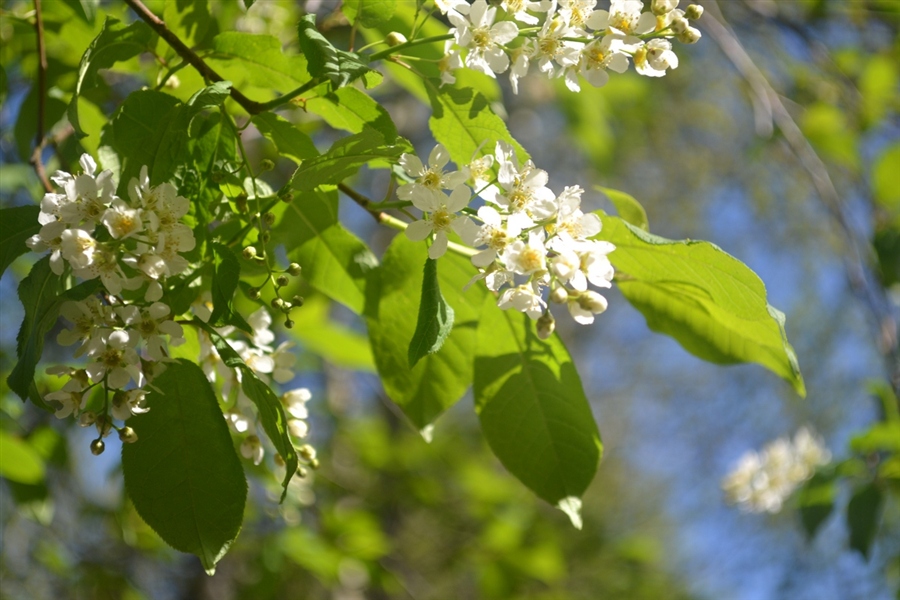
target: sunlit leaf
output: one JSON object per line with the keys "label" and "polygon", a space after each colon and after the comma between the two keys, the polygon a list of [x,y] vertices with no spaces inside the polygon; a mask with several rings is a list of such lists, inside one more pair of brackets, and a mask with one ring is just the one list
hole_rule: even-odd
{"label": "sunlit leaf", "polygon": [[45,472],[44,462],[39,453],[26,441],[12,435],[6,431],[0,429],[0,476],[12,481],[23,484],[37,484],[43,480]]}
{"label": "sunlit leaf", "polygon": [[307,100],[305,107],[308,111],[319,115],[332,127],[354,133],[360,133],[366,128],[370,128],[380,133],[387,143],[393,143],[398,135],[397,130],[389,114],[378,102],[368,95],[354,87],[345,87],[328,94]]}
{"label": "sunlit leaf", "polygon": [[186,360],[168,363],[165,373],[155,378],[146,400],[149,411],[129,419],[128,424],[137,433],[138,441],[122,447],[122,467],[127,492],[142,519],[175,549],[197,555],[208,573],[213,574],[216,564],[227,551],[240,531],[247,491],[247,486],[242,467],[233,447],[230,433],[215,394],[200,367]]}
{"label": "sunlit leaf", "polygon": [[351,23],[357,23],[364,27],[375,27],[390,20],[393,15],[396,8],[397,0],[345,0],[342,5],[342,10]]}
{"label": "sunlit leaf", "polygon": [[798,395],[805,396],[805,387],[796,357],[784,330],[784,315],[768,304],[765,286],[756,274],[745,265],[713,244],[700,241],[673,241],[650,234],[627,223],[620,218],[602,215],[603,229],[598,237],[613,243],[617,249],[609,256],[617,272],[616,281],[625,298],[643,314],[652,330],[673,337],[687,350],[700,358],[718,364],[749,362],[760,364],[792,384]]}
{"label": "sunlit leaf", "polygon": [[342,87],[361,77],[371,70],[365,63],[369,60],[363,55],[348,52],[337,49],[316,29],[316,14],[307,14],[302,17],[298,26],[298,36],[301,49],[307,60],[309,73],[314,77],[324,78],[331,82],[334,88]]}
{"label": "sunlit leaf", "polygon": [[0,209],[0,276],[18,256],[30,251],[25,242],[32,236],[37,234],[40,230],[41,226],[37,219],[41,209],[35,205],[12,207]]}
{"label": "sunlit leaf", "polygon": [[283,55],[281,42],[274,36],[231,31],[227,31],[218,34],[213,40],[213,53],[207,60],[223,78],[233,81],[234,85],[243,91],[246,84],[284,93],[308,82],[311,78],[306,68],[306,60],[302,55],[290,56]]}
{"label": "sunlit leaf", "polygon": [[626,222],[645,231],[649,231],[649,224],[646,212],[642,205],[634,198],[628,194],[614,189],[595,186],[596,190],[601,192],[608,198],[615,208],[618,216]]}

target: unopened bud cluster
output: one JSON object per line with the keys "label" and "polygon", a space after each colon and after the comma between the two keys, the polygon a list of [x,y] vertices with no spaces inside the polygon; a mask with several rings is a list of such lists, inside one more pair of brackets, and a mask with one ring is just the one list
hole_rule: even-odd
{"label": "unopened bud cluster", "polygon": [[564,77],[568,89],[580,91],[579,76],[594,86],[602,86],[609,80],[608,70],[624,73],[631,61],[639,74],[652,77],[663,77],[668,70],[677,68],[679,61],[672,49],[671,38],[688,45],[697,42],[702,34],[688,22],[700,18],[703,11],[699,5],[690,5],[684,10],[678,9],[679,0],[651,0],[649,10],[641,0],[611,0],[609,10],[596,9],[597,0],[504,0],[489,3],[485,0],[436,0],[436,5],[451,21],[454,38],[445,45],[445,55],[440,64],[442,82],[450,84],[455,82],[454,70],[464,66],[493,77],[508,70],[513,91],[518,92],[518,79],[527,74],[532,63],[549,78]]}
{"label": "unopened bud cluster", "polygon": [[[448,233],[455,232],[470,246],[480,249],[471,260],[481,271],[472,281],[483,279],[490,290],[500,293],[498,305],[502,309],[514,308],[538,320],[538,331],[544,337],[551,335],[555,325],[543,295],[547,289],[554,301],[566,304],[574,320],[581,324],[588,324],[607,307],[606,298],[588,288],[589,283],[602,289],[611,287],[614,270],[607,256],[615,248],[611,243],[595,239],[602,229],[598,215],[582,213],[580,206],[583,189],[578,186],[568,186],[558,195],[548,188],[548,174],[529,161],[520,163],[513,148],[504,142],[498,142],[493,155],[484,155],[459,171],[444,171],[450,160],[447,150],[440,144],[433,149],[426,165],[416,155],[401,155],[400,164],[414,181],[398,188],[398,198],[409,201],[424,213],[423,218],[410,224],[405,234],[414,241],[432,239],[428,255],[433,259],[441,258],[448,246]],[[477,211],[468,206],[479,195],[485,202]]]}

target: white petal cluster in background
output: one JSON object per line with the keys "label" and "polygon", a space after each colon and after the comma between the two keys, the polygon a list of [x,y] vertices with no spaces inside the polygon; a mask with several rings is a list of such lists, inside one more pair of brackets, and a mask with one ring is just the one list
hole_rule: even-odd
{"label": "white petal cluster in background", "polygon": [[[609,288],[615,272],[607,255],[616,248],[609,242],[593,239],[602,229],[598,215],[583,213],[580,208],[583,189],[577,186],[566,187],[558,196],[548,188],[548,174],[529,161],[521,165],[513,148],[505,142],[498,142],[493,155],[485,155],[458,171],[445,171],[450,157],[443,145],[436,145],[426,166],[415,156],[404,154],[400,163],[413,181],[398,188],[398,197],[409,201],[423,212],[423,218],[409,225],[405,233],[413,241],[432,239],[429,257],[436,260],[447,251],[449,231],[453,231],[467,244],[477,250],[471,261],[481,272],[473,281],[483,279],[490,290],[499,293],[498,306],[504,309],[514,308],[539,321],[538,333],[546,338],[553,332],[554,324],[544,297],[546,291],[552,301],[566,304],[573,319],[580,324],[592,324],[595,315],[607,309],[607,299],[588,287]],[[479,195],[485,203],[476,210],[468,205]]]}
{"label": "white petal cluster in background", "polygon": [[807,427],[801,427],[792,439],[780,438],[769,443],[759,452],[749,451],[741,457],[735,467],[722,481],[722,487],[729,502],[737,504],[744,512],[779,512],[787,499],[802,483],[811,478],[817,467],[827,464],[831,458],[830,452],[825,448],[822,439]]}
{"label": "white petal cluster in background", "polygon": [[679,62],[670,39],[689,44],[699,41],[701,33],[689,23],[702,15],[703,9],[698,5],[690,5],[684,10],[678,9],[679,0],[652,0],[648,7],[640,0],[611,0],[609,10],[597,9],[597,0],[504,0],[497,5],[483,0],[436,0],[436,6],[452,23],[453,43],[447,44],[441,67],[441,78],[444,83],[455,83],[453,70],[463,65],[493,77],[508,70],[513,91],[518,92],[518,80],[535,64],[540,72],[551,78],[564,77],[567,87],[573,91],[580,91],[579,76],[594,86],[602,86],[609,80],[608,69],[622,74],[632,61],[638,74],[653,77],[665,76],[667,70],[677,68]]}

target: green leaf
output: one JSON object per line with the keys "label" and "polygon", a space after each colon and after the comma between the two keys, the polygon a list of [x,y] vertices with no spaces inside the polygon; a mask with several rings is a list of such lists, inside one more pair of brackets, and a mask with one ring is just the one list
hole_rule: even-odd
{"label": "green leaf", "polygon": [[274,143],[279,153],[299,164],[304,160],[316,157],[319,153],[311,139],[294,124],[273,113],[263,113],[252,117],[252,121],[262,135]]}
{"label": "green leaf", "polygon": [[393,143],[398,137],[397,129],[389,114],[379,103],[363,92],[353,87],[345,87],[325,95],[308,99],[305,106],[308,111],[319,115],[332,127],[354,133],[360,133],[367,128],[373,129],[381,134],[386,142]]}
{"label": "green leaf", "polygon": [[207,573],[211,574],[240,531],[247,492],[247,486],[242,467],[233,447],[230,433],[214,392],[200,367],[186,360],[169,362],[166,370],[154,380],[146,400],[149,411],[129,419],[128,423],[138,435],[138,441],[122,446],[122,465],[126,490],[143,520],[167,543],[177,550],[198,555]]}
{"label": "green leaf", "polygon": [[314,77],[328,79],[334,88],[342,87],[361,77],[371,70],[365,64],[368,60],[365,56],[336,49],[317,29],[315,14],[307,14],[302,17],[298,26],[298,32],[300,47],[308,62],[309,73]]}
{"label": "green leaf", "polygon": [[474,399],[482,430],[494,453],[508,470],[541,498],[567,513],[576,529],[581,527],[580,498],[594,477],[602,452],[600,435],[574,364],[561,340],[555,334],[546,340],[539,339],[533,324],[526,315],[513,311],[503,311],[496,306],[496,298],[490,295],[486,297],[477,333],[477,348],[474,364]]}
{"label": "green leaf", "polygon": [[900,167],[900,143],[895,143],[884,150],[875,161],[872,172],[872,186],[875,199],[887,211],[896,218],[900,215]]}
{"label": "green leaf", "polygon": [[252,329],[239,314],[235,313],[233,309],[233,299],[240,277],[240,262],[233,250],[221,244],[212,244],[214,255],[214,271],[211,290],[212,294],[213,309],[208,322],[214,326],[233,325],[249,333]]}
{"label": "green leaf", "polygon": [[413,317],[417,311],[425,275],[421,266],[428,258],[426,244],[411,241],[404,235],[397,235],[384,254],[382,267],[372,272],[368,282],[365,316],[376,366],[386,392],[391,399],[427,438],[434,420],[462,397],[472,382],[472,359],[475,349],[475,328],[480,317],[482,301],[487,292],[484,286],[475,286],[466,292],[462,289],[476,272],[468,259],[448,253],[439,260],[438,280],[449,308],[454,310],[455,325],[438,353],[425,355],[414,367],[410,369],[408,340],[413,338],[416,327]]}
{"label": "green leaf", "polygon": [[396,9],[396,4],[397,0],[344,0],[342,6],[342,10],[352,24],[357,23],[364,27],[375,27],[390,20]]}
{"label": "green leaf", "polygon": [[783,314],[768,304],[765,286],[756,274],[745,265],[713,244],[700,241],[673,241],[650,234],[616,217],[601,215],[603,229],[598,237],[613,243],[617,249],[609,257],[617,272],[616,281],[625,298],[643,314],[651,330],[673,337],[688,351],[705,360],[720,364],[751,362],[760,364],[789,382],[800,396],[805,396],[805,386],[794,351],[786,337]]}
{"label": "green leaf", "polygon": [[[21,105],[14,129],[14,138],[19,156],[24,163],[30,161],[36,135],[36,127],[38,118],[37,111],[38,101],[37,103],[38,85],[33,85]],[[66,104],[58,98],[50,96],[45,98],[43,131],[48,132],[66,114]],[[4,170],[10,166],[4,165]]]}
{"label": "green leaf", "polygon": [[272,242],[284,244],[290,259],[302,266],[304,279],[319,291],[358,314],[362,313],[365,299],[366,273],[379,263],[366,244],[342,226],[339,219],[337,191],[320,189],[297,195],[285,209],[281,219],[272,231]]}
{"label": "green leaf", "polygon": [[616,190],[599,186],[595,186],[595,190],[602,192],[608,198],[615,208],[619,217],[626,222],[642,230],[649,232],[649,224],[646,212],[642,205],[634,198],[629,194]]}
{"label": "green leaf", "polygon": [[167,128],[173,123],[180,110],[180,102],[167,94],[151,90],[140,90],[129,95],[111,121],[113,144],[123,162],[119,185],[119,193],[124,193],[131,178],[136,178],[142,166],[152,167],[158,156],[157,151]]}
{"label": "green leaf", "polygon": [[45,473],[44,461],[31,445],[19,438],[13,436],[4,430],[0,430],[0,476],[12,481],[23,484],[36,484],[43,481]]}
{"label": "green leaf", "polygon": [[528,160],[528,153],[511,136],[505,124],[491,109],[488,100],[480,93],[471,89],[457,89],[446,87],[437,87],[430,79],[426,84],[433,113],[428,124],[436,141],[444,145],[457,165],[465,165],[475,158],[493,154],[497,141],[505,141],[514,147],[520,161]]}
{"label": "green leaf", "polygon": [[41,209],[34,205],[5,208],[0,211],[0,276],[4,273],[6,268],[19,256],[29,251],[28,247],[25,242],[32,236],[40,232],[41,226],[37,219]]}
{"label": "green leaf", "polygon": [[306,67],[306,59],[302,56],[284,56],[281,43],[275,36],[235,32],[224,32],[215,36],[213,43],[213,53],[206,61],[224,78],[233,81],[236,87],[245,92],[248,85],[267,89],[271,94],[273,90],[287,92],[308,82],[310,77]]}
{"label": "green leaf", "polygon": [[802,524],[809,540],[814,538],[819,528],[832,513],[836,494],[836,488],[834,484],[834,475],[818,473],[801,488],[797,495],[797,501],[800,508],[800,515]]}
{"label": "green leaf", "polygon": [[847,507],[847,522],[849,530],[849,544],[851,548],[861,553],[865,558],[869,558],[869,553],[877,531],[884,499],[884,494],[875,483],[870,483],[856,489]]}
{"label": "green leaf", "polygon": [[331,301],[320,295],[307,297],[301,309],[291,315],[296,324],[289,332],[290,336],[296,340],[305,348],[329,363],[345,369],[371,372],[375,371],[374,360],[367,337],[348,327],[330,319],[328,314]]}
{"label": "green leaf", "polygon": [[60,292],[61,278],[54,274],[50,268],[49,257],[44,257],[33,266],[28,276],[21,281],[18,290],[18,296],[25,310],[25,316],[17,337],[17,353],[18,361],[7,379],[8,386],[24,400],[30,399],[39,407],[45,406],[34,384],[34,376],[37,365],[42,355],[45,336],[56,323],[61,305],[68,300],[83,300],[94,292],[98,286],[98,280],[87,281],[64,292]]}
{"label": "green leaf", "polygon": [[402,153],[411,151],[411,146],[404,140],[395,144],[385,143],[383,136],[370,128],[359,133],[343,138],[334,143],[327,152],[317,157],[304,161],[295,172],[287,185],[296,192],[309,192],[322,185],[337,184],[356,174],[363,165],[376,160],[388,160],[395,163]]}
{"label": "green leaf", "polygon": [[146,51],[150,51],[155,43],[156,35],[150,27],[142,21],[136,21],[127,26],[112,18],[107,18],[101,31],[82,56],[74,93],[68,109],[68,117],[78,137],[85,137],[87,134],[80,125],[77,99],[86,91],[97,86],[97,70],[111,67],[117,62],[130,59]]}
{"label": "green leaf", "polygon": [[[197,47],[205,38],[213,21],[210,14],[209,0],[162,0],[160,8],[150,7],[153,12],[161,15],[169,30],[171,31],[190,47]],[[173,50],[168,51],[174,54]]]}
{"label": "green leaf", "polygon": [[417,362],[424,356],[438,352],[443,345],[452,330],[454,319],[453,307],[449,306],[441,293],[437,272],[437,260],[427,258],[425,264],[416,329],[410,342],[408,352],[408,360],[410,369],[414,368]]}
{"label": "green leaf", "polygon": [[207,324],[197,321],[196,323],[209,335],[224,364],[231,368],[241,370],[241,386],[243,391],[257,408],[259,418],[268,437],[284,461],[286,472],[283,484],[282,502],[286,496],[289,483],[298,468],[298,457],[291,441],[287,425],[287,418],[280,400],[266,383],[261,381],[257,375],[243,361],[238,353],[229,345],[228,341]]}

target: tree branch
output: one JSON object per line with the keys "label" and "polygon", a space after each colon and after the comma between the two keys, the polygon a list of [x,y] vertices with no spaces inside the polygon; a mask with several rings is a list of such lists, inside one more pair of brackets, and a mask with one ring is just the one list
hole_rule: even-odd
{"label": "tree branch", "polygon": [[756,97],[755,103],[767,108],[774,123],[781,132],[793,152],[809,175],[818,197],[840,229],[851,255],[845,262],[849,283],[855,294],[863,300],[875,322],[877,347],[885,358],[891,386],[900,398],[900,349],[898,345],[897,324],[884,289],[874,282],[872,272],[867,266],[875,263],[871,245],[860,242],[845,212],[843,202],[830,176],[827,168],[784,105],[779,95],[741,44],[736,35],[728,26],[716,0],[705,0],[703,4],[707,10],[707,17],[701,23],[747,83]]}
{"label": "tree branch", "polygon": [[37,80],[38,91],[37,106],[37,118],[35,140],[35,148],[32,154],[30,161],[46,192],[52,192],[53,188],[47,177],[42,160],[42,154],[44,147],[44,123],[45,117],[47,60],[45,47],[41,6],[41,0],[34,0],[35,14],[35,27],[37,39],[37,50],[39,58]]}

